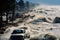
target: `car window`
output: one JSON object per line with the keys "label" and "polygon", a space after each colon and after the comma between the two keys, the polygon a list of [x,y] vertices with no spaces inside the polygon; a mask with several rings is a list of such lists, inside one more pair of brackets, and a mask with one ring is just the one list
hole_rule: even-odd
{"label": "car window", "polygon": [[23,30],[14,30],[12,34],[16,34],[25,33],[25,31]]}
{"label": "car window", "polygon": [[21,35],[14,35],[16,36],[11,36],[9,40],[24,40],[24,37]]}

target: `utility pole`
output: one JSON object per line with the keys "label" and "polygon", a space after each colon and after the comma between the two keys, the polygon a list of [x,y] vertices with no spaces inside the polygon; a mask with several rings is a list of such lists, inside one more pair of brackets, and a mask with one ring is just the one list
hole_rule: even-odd
{"label": "utility pole", "polygon": [[2,26],[2,12],[0,12],[0,29]]}
{"label": "utility pole", "polygon": [[14,18],[15,10],[16,0],[11,0],[10,4],[11,2],[11,7],[10,7],[12,10],[12,23],[13,25]]}

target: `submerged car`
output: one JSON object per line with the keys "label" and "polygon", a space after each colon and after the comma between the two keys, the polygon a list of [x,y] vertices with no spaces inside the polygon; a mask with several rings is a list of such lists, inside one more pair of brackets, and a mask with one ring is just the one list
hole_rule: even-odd
{"label": "submerged car", "polygon": [[18,29],[14,30],[11,34],[12,34],[9,40],[24,40],[24,38],[25,30],[23,29]]}

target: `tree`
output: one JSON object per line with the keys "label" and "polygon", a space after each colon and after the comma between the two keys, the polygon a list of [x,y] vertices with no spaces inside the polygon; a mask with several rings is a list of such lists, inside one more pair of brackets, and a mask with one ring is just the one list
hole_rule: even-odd
{"label": "tree", "polygon": [[19,4],[22,9],[23,7],[24,9],[25,5],[23,0],[20,0],[18,4]]}
{"label": "tree", "polygon": [[[2,20],[3,12],[8,12],[10,10],[10,4],[9,3],[11,2],[9,0],[2,0],[0,1],[0,27],[2,27],[3,26],[3,20]],[[6,17],[7,17],[8,13],[7,14]],[[6,23],[7,23],[7,20],[6,20]],[[7,18],[6,19],[7,19]]]}
{"label": "tree", "polygon": [[26,1],[26,6],[29,10],[29,1]]}
{"label": "tree", "polygon": [[[0,27],[4,26],[3,25],[3,19],[2,21],[3,12],[6,12],[6,23],[8,23],[8,13],[9,15],[8,11],[10,10],[15,10],[14,9],[15,7],[15,0],[1,0],[0,3]],[[14,11],[13,11],[13,15],[14,13]]]}

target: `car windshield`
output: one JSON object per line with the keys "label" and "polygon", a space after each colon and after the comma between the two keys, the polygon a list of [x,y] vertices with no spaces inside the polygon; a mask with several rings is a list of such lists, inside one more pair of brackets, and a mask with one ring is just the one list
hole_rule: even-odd
{"label": "car windshield", "polygon": [[11,40],[24,40],[24,37],[20,35],[21,36],[16,35],[15,36],[11,36],[10,39]]}
{"label": "car windshield", "polygon": [[18,34],[26,32],[23,30],[14,30],[12,34]]}
{"label": "car windshield", "polygon": [[40,18],[35,20],[34,20],[29,23],[36,24],[40,22],[44,22],[45,20]]}

